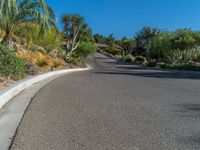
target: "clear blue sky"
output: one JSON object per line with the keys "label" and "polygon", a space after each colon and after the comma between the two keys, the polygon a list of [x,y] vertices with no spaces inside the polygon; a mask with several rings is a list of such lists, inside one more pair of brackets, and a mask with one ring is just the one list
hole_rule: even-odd
{"label": "clear blue sky", "polygon": [[200,30],[200,0],[46,0],[49,5],[53,8],[56,13],[58,24],[60,21],[61,15],[64,13],[78,13],[82,15],[93,30],[94,33],[99,33],[104,35],[108,35],[109,33],[113,33],[115,37],[120,38],[124,36],[133,37],[137,30],[141,29],[143,26],[147,26],[156,27],[168,30],[174,30],[178,28],[186,27],[191,28],[195,30]]}

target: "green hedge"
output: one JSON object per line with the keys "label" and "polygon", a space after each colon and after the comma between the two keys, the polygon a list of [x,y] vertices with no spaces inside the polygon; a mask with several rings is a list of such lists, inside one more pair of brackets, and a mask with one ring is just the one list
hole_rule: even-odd
{"label": "green hedge", "polygon": [[0,76],[5,77],[5,76],[9,76],[13,79],[18,79],[24,77],[26,75],[27,71],[24,63],[23,60],[17,57],[14,52],[13,52],[5,46],[1,44],[0,45]]}

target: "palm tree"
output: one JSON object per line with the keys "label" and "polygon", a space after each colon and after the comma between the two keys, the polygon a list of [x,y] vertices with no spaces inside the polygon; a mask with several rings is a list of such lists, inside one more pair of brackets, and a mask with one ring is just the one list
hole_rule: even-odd
{"label": "palm tree", "polygon": [[55,15],[52,9],[48,6],[44,0],[0,0],[0,28],[4,30],[5,32],[5,36],[4,40],[7,44],[12,40],[12,36],[13,28],[18,25],[22,23],[35,23],[40,25],[40,27],[41,33],[45,31],[47,29],[52,28],[52,27],[57,29],[55,21]]}

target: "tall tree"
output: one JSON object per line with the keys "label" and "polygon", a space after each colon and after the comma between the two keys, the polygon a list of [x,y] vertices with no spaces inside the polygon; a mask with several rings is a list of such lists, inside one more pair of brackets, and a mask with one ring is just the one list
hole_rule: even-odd
{"label": "tall tree", "polygon": [[173,34],[172,32],[168,32],[164,31],[166,32],[161,32],[154,37],[152,41],[150,52],[150,54],[149,54],[151,59],[155,59],[161,61],[170,62],[172,61],[171,57],[172,59],[172,54],[171,45],[170,40],[171,42],[171,38],[173,38]]}
{"label": "tall tree", "polygon": [[46,29],[51,28],[53,27],[57,29],[55,21],[55,15],[52,9],[48,6],[44,0],[0,0],[0,28],[4,30],[5,30],[5,39],[4,39],[8,44],[12,39],[12,33],[14,26],[15,26],[22,23],[27,22],[35,23],[40,25],[41,32],[45,31]]}
{"label": "tall tree", "polygon": [[63,33],[64,33],[64,37],[66,41],[66,47],[65,45],[66,51],[66,57],[70,57],[71,55],[77,48],[81,42],[90,32],[90,31],[83,17],[77,14],[64,14],[62,17],[62,22],[64,26]]}
{"label": "tall tree", "polygon": [[137,48],[141,50],[143,52],[138,52],[141,53],[145,53],[146,57],[147,56],[149,51],[151,47],[151,45],[153,38],[161,31],[156,28],[145,27],[137,33],[135,38],[137,43]]}

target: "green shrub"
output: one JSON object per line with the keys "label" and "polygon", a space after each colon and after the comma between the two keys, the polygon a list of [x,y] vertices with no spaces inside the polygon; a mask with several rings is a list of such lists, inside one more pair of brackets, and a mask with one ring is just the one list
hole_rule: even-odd
{"label": "green shrub", "polygon": [[96,52],[97,47],[96,46],[96,45],[90,42],[82,42],[75,51],[74,54],[75,55],[81,59],[82,61],[86,61],[85,60],[87,57],[89,55]]}
{"label": "green shrub", "polygon": [[141,56],[137,56],[135,59],[134,63],[139,64],[147,64],[147,60],[146,57]]}
{"label": "green shrub", "polygon": [[165,65],[161,65],[160,64],[161,68],[165,69],[180,70],[195,71],[200,71],[200,67],[195,66],[191,64],[163,64]]}
{"label": "green shrub", "polygon": [[72,54],[69,59],[68,62],[69,63],[71,63],[77,65],[81,62],[81,58],[78,56],[74,54]]}
{"label": "green shrub", "polygon": [[104,51],[110,54],[115,55],[120,55],[121,54],[121,50],[118,48],[114,47],[110,47],[104,50]]}
{"label": "green shrub", "polygon": [[135,57],[129,54],[129,55],[124,56],[124,58],[123,58],[125,62],[128,62],[133,63],[135,61]]}
{"label": "green shrub", "polygon": [[27,72],[25,65],[22,59],[17,57],[14,52],[13,52],[5,46],[0,44],[0,76],[9,76],[13,79],[17,79],[25,76]]}
{"label": "green shrub", "polygon": [[121,55],[116,55],[116,58],[119,60],[123,60],[123,56]]}

